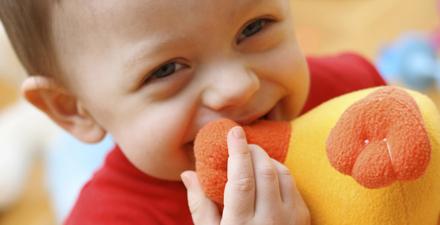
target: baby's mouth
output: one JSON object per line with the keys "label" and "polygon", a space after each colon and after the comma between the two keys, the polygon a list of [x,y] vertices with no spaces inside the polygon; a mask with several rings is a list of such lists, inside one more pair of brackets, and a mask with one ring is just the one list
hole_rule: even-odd
{"label": "baby's mouth", "polygon": [[277,121],[286,120],[285,116],[284,118],[282,111],[282,108],[278,102],[267,114],[266,114],[264,118],[267,120],[272,120]]}
{"label": "baby's mouth", "polygon": [[240,123],[239,121],[240,124],[245,125],[251,124],[256,122],[260,120],[273,120],[275,121],[282,120],[281,112],[280,108],[278,104],[277,104],[270,109],[270,110],[260,117],[254,120],[249,120],[249,122],[245,123]]}
{"label": "baby's mouth", "polygon": [[269,118],[270,113],[272,110],[271,111],[267,113],[258,119],[259,120],[270,120],[270,116]]}
{"label": "baby's mouth", "polygon": [[282,120],[281,108],[278,103],[273,106],[268,111],[264,112],[264,111],[257,114],[255,114],[251,116],[245,117],[245,119],[240,119],[234,121],[241,125],[250,125],[262,120],[271,120],[273,121]]}
{"label": "baby's mouth", "polygon": [[[279,104],[275,104],[271,109],[261,116],[260,117],[256,116],[251,116],[245,119],[241,120],[235,120],[238,124],[243,125],[249,125],[262,120],[267,120],[278,121],[283,120],[283,118]],[[188,150],[192,151],[193,150],[195,135],[192,140],[184,144],[183,149]]]}

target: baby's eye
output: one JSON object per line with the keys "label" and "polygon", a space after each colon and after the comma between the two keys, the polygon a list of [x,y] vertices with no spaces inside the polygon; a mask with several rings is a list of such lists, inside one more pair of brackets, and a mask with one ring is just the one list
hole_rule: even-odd
{"label": "baby's eye", "polygon": [[243,41],[243,40],[256,34],[263,30],[265,26],[272,22],[271,20],[267,19],[257,19],[246,26],[241,32],[237,40],[237,44],[238,44]]}
{"label": "baby's eye", "polygon": [[149,79],[158,79],[163,78],[169,76],[182,69],[183,67],[184,69],[184,65],[176,62],[172,62],[162,66],[158,69],[151,73],[151,77],[150,75]]}

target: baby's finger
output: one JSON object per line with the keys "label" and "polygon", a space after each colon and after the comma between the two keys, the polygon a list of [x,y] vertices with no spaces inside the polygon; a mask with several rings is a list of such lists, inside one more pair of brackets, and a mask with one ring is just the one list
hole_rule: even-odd
{"label": "baby's finger", "polygon": [[273,164],[276,168],[280,185],[280,188],[281,198],[284,203],[290,206],[294,206],[294,199],[299,198],[297,197],[301,198],[300,194],[295,185],[294,182],[293,178],[289,170],[282,164],[276,160],[272,159]]}
{"label": "baby's finger", "polygon": [[264,213],[273,211],[275,209],[280,208],[282,202],[280,194],[280,189],[277,171],[273,164],[272,160],[264,150],[260,147],[256,145],[250,145],[251,149],[254,168],[255,173],[256,187],[256,213]]}
{"label": "baby's finger", "polygon": [[195,225],[206,225],[204,224],[211,225],[216,225],[220,223],[220,216],[217,207],[214,202],[207,198],[203,191],[199,182],[196,174],[192,171],[187,171],[183,173],[182,172],[181,177],[184,184],[187,189],[188,203],[192,218]]}
{"label": "baby's finger", "polygon": [[278,175],[280,186],[281,197],[283,202],[285,206],[297,212],[299,222],[304,220],[305,221],[298,224],[310,224],[309,220],[310,218],[310,214],[306,205],[295,183],[294,177],[291,174],[287,167],[281,163],[273,159],[272,160],[273,164],[276,167]]}
{"label": "baby's finger", "polygon": [[254,215],[255,191],[255,183],[251,156],[250,152],[243,129],[240,127],[234,127],[228,134],[228,150],[229,154],[228,163],[228,175],[227,173],[228,180],[226,184],[224,198],[224,205],[223,220],[238,218],[245,220]]}

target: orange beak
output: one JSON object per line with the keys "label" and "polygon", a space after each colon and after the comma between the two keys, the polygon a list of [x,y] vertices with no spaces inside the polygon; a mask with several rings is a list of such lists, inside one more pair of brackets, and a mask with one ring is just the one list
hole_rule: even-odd
{"label": "orange beak", "polygon": [[431,156],[431,147],[421,114],[414,99],[404,91],[393,87],[384,87],[372,93],[354,104],[345,111],[329,135],[327,142],[327,149],[328,157],[332,166],[342,173],[353,176],[356,181],[368,188],[380,188],[390,185],[396,181],[414,180],[422,176],[426,170]]}

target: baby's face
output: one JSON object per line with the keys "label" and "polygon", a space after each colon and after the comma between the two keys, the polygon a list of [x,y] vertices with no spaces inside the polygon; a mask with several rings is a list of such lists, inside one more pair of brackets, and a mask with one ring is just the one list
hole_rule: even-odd
{"label": "baby's face", "polygon": [[245,125],[263,117],[273,120],[290,120],[299,113],[308,94],[309,79],[306,64],[295,37],[289,0],[132,0],[128,1],[112,0],[103,1],[73,0],[63,2],[54,11],[56,43],[62,67],[67,73],[66,83],[96,121],[112,135],[130,161],[141,170],[153,176],[168,179],[179,179],[180,172],[194,168],[192,144],[198,130],[209,122],[225,116]]}

